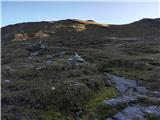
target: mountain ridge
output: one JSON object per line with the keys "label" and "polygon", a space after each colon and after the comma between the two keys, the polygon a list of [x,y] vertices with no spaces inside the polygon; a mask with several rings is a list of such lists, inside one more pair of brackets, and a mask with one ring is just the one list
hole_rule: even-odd
{"label": "mountain ridge", "polygon": [[101,24],[91,20],[85,20],[69,19],[56,21],[46,22],[48,21],[37,22],[33,22],[21,23],[13,25],[5,26],[7,27],[2,27],[1,32],[2,30],[2,43],[4,43],[11,38],[12,40],[16,38],[16,34],[19,34],[19,36],[28,36],[25,40],[34,38],[35,34],[45,34],[45,36],[47,36],[46,34],[54,34],[56,30],[57,31],[73,32],[77,32],[86,31],[86,34],[88,30],[92,35],[92,33],[99,34],[103,33],[110,36],[113,36],[113,34],[116,36],[125,36],[127,31],[130,35],[132,37],[135,31],[135,36],[138,34],[136,31],[133,30],[138,29],[140,30],[138,31],[145,35],[142,36],[148,36],[154,33],[155,36],[158,36],[159,32],[159,30],[156,30],[160,28],[160,23],[158,18],[156,19],[149,19],[145,18],[147,19],[142,19],[138,21],[128,24],[121,25]]}
{"label": "mountain ridge", "polygon": [[[68,21],[81,22],[90,21],[91,22],[95,22],[97,21],[91,20],[87,20],[73,19],[66,19],[62,20],[50,21],[43,21],[45,20],[41,21],[35,22],[37,21],[31,22],[23,22],[19,23],[11,24],[1,27],[1,29],[9,26],[14,26],[20,24],[34,23],[43,23],[44,22],[49,23],[53,23],[57,21]],[[137,22],[142,22],[150,20],[148,21],[154,21],[152,22],[156,21],[159,22],[160,20],[160,18],[142,18],[142,19],[128,23],[129,24]],[[125,23],[123,24],[109,24],[112,25],[127,25]],[[97,22],[98,23],[100,24],[101,23]]]}

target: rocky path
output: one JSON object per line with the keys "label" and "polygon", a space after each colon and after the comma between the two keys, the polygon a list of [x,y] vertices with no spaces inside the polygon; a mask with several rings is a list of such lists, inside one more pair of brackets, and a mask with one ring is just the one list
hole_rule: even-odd
{"label": "rocky path", "polygon": [[[120,111],[111,117],[110,118],[106,118],[106,120],[149,120],[156,120],[160,119],[160,92],[156,91],[151,91],[146,88],[142,86],[139,86],[135,80],[125,79],[125,78],[110,74],[106,73],[107,76],[112,84],[115,85],[116,88],[119,93],[119,96],[116,97],[109,100],[104,100],[104,103],[107,105],[114,107],[121,106],[122,108]],[[143,102],[146,101],[147,101],[147,103]]]}

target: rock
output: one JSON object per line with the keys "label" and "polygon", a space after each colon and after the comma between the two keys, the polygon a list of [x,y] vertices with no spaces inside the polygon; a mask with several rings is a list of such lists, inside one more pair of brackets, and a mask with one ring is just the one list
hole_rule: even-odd
{"label": "rock", "polygon": [[60,54],[62,55],[66,54],[66,51],[61,51]]}
{"label": "rock", "polygon": [[113,47],[119,48],[117,47],[124,47],[124,45],[122,44],[117,44]]}
{"label": "rock", "polygon": [[106,77],[104,78],[105,86],[111,86],[112,84],[112,82]]}
{"label": "rock", "polygon": [[116,114],[113,118],[116,118],[116,120],[133,120],[131,119],[127,116],[120,112]]}
{"label": "rock", "polygon": [[160,116],[160,106],[148,106],[150,107],[146,107],[144,110],[144,112],[145,112],[152,115],[156,117],[159,116]]}
{"label": "rock", "polygon": [[5,66],[5,69],[10,70],[12,68],[9,66]]}
{"label": "rock", "polygon": [[29,54],[32,56],[38,56],[39,54],[39,52],[34,52]]}
{"label": "rock", "polygon": [[[121,120],[147,120],[146,116],[149,114],[154,117],[160,117],[160,106],[152,106],[144,107],[143,100],[151,103],[155,105],[156,104],[158,105],[160,102],[160,97],[159,99],[160,93],[160,92],[156,91],[151,91],[144,87],[140,86],[137,85],[136,81],[123,78],[124,77],[119,77],[115,75],[107,74],[107,75],[111,82],[115,84],[115,86],[120,94],[122,96],[108,100],[106,100],[103,102],[107,105],[113,106],[113,107],[121,105],[131,103],[128,105],[133,105],[132,101],[134,104],[134,106],[129,106],[124,109],[112,117],[105,119],[108,120],[112,119]],[[135,102],[133,101],[137,101]],[[129,94],[131,95],[128,95]]]}
{"label": "rock", "polygon": [[5,83],[10,83],[12,81],[8,80],[4,80]]}
{"label": "rock", "polygon": [[[128,94],[126,95],[130,94],[129,95],[135,94],[139,94],[143,95],[142,94],[144,95],[149,93],[150,92],[147,88],[140,86],[138,86],[137,82],[134,80],[126,79],[122,77],[117,76],[115,75],[107,74],[109,79],[115,84],[116,88],[120,94]],[[157,94],[158,96],[158,91]]]}
{"label": "rock", "polygon": [[45,62],[47,66],[48,65],[51,65],[53,63],[51,62],[53,61],[49,60]]}
{"label": "rock", "polygon": [[50,59],[54,56],[50,55],[46,55],[47,60],[48,59]]}
{"label": "rock", "polygon": [[144,117],[145,115],[142,110],[144,108],[137,106],[139,107],[135,106],[136,107],[130,107],[130,106],[126,108],[121,112],[130,118],[132,120],[136,120],[137,119],[142,120],[146,120]]}
{"label": "rock", "polygon": [[26,49],[28,51],[33,53],[38,51],[46,49],[46,46],[43,44],[42,44],[41,40],[39,43],[36,43],[34,44],[30,47]]}
{"label": "rock", "polygon": [[153,95],[157,97],[160,97],[160,92],[156,91],[153,91],[152,94]]}
{"label": "rock", "polygon": [[52,90],[55,90],[55,87],[51,87]]}
{"label": "rock", "polygon": [[73,84],[76,86],[77,86],[81,85],[78,83]]}
{"label": "rock", "polygon": [[112,118],[108,118],[105,120],[114,120]]}
{"label": "rock", "polygon": [[14,73],[15,71],[15,69],[14,69],[9,66],[5,66],[6,71],[10,73]]}
{"label": "rock", "polygon": [[147,101],[151,103],[158,104],[160,103],[160,98],[156,97],[153,97],[145,95],[137,95],[138,102],[139,101],[144,102],[142,101]]}
{"label": "rock", "polygon": [[137,100],[137,97],[135,96],[122,96],[108,100],[104,100],[104,103],[111,106],[117,106],[127,104],[129,103]]}
{"label": "rock", "polygon": [[147,94],[149,92],[147,88],[143,87],[137,87],[137,92],[140,94]]}
{"label": "rock", "polygon": [[16,35],[15,33],[15,39],[14,37],[13,41],[22,41],[30,39],[27,34],[23,33],[17,33]]}
{"label": "rock", "polygon": [[135,80],[132,80],[126,79],[122,77],[114,76],[116,75],[107,74],[110,80],[114,83],[115,83],[116,88],[120,94],[126,94],[131,93],[129,94],[136,92],[138,88],[138,86]]}
{"label": "rock", "polygon": [[69,63],[75,64],[79,65],[77,64],[84,62],[84,59],[80,58],[82,57],[77,54],[74,55],[74,56],[68,59]]}
{"label": "rock", "polygon": [[74,61],[75,60],[79,62],[84,62],[84,60],[80,57],[82,56],[80,56],[76,53],[74,57]]}
{"label": "rock", "polygon": [[[118,120],[147,120],[146,118],[147,114],[149,114],[153,116],[154,117],[160,117],[160,106],[151,106],[147,107],[139,106],[129,106],[127,107],[121,111],[116,114],[112,117],[111,118]],[[108,120],[110,120],[110,118],[105,119]]]}
{"label": "rock", "polygon": [[80,117],[82,116],[83,112],[82,110],[78,110],[80,111],[76,112],[74,116],[75,120],[81,120]]}
{"label": "rock", "polygon": [[109,80],[105,80],[105,86],[111,86],[112,84]]}
{"label": "rock", "polygon": [[45,32],[41,30],[35,34],[34,38],[42,38],[49,37],[49,35],[45,33],[43,33]]}
{"label": "rock", "polygon": [[32,57],[27,57],[30,59],[32,59]]}
{"label": "rock", "polygon": [[37,71],[44,69],[46,69],[46,66],[44,65],[40,66],[39,66],[35,68]]}

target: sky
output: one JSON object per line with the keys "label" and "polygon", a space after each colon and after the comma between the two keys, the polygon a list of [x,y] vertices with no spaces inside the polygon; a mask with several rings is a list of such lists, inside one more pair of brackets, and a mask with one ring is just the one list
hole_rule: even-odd
{"label": "sky", "polygon": [[73,19],[90,20],[94,20],[101,23],[112,24],[124,24],[128,23],[144,18],[160,18],[160,14],[159,9],[160,4],[156,1],[150,1],[146,2],[142,1],[140,2],[134,1],[130,2],[126,1],[119,1],[117,2],[113,0],[112,2],[110,1],[102,1],[100,2],[94,1],[83,2],[83,0],[78,2],[68,1],[58,1],[60,2],[52,1],[45,1],[47,2],[41,1],[11,1],[13,0],[7,1],[3,0],[1,7],[2,11],[1,16],[1,26],[5,26],[11,24],[19,23],[24,22],[45,21],[52,21],[66,19]]}

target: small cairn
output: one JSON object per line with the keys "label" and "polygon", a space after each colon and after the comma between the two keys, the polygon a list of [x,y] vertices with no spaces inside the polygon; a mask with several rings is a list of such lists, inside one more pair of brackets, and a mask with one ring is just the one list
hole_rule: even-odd
{"label": "small cairn", "polygon": [[84,62],[84,59],[80,57],[82,56],[80,56],[76,53],[75,55],[68,59],[68,62],[74,64],[79,65],[79,64]]}

